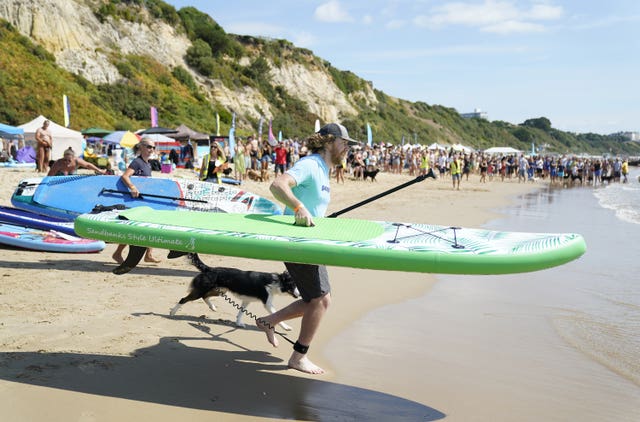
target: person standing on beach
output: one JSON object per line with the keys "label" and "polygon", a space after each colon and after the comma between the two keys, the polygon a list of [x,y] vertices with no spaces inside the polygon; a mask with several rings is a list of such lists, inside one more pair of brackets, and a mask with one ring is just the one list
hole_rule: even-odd
{"label": "person standing on beach", "polygon": [[453,188],[459,190],[460,188],[460,182],[462,174],[462,167],[461,169],[462,164],[457,154],[455,154],[452,158],[450,162],[450,171],[452,178]]}
{"label": "person standing on beach", "polygon": [[[330,200],[330,169],[341,163],[349,148],[358,143],[349,137],[346,127],[336,123],[326,125],[307,139],[307,146],[311,153],[298,161],[293,167],[277,177],[269,188],[276,199],[286,206],[285,215],[294,215],[296,225],[310,227],[314,226],[313,218],[324,216]],[[280,322],[302,316],[301,330],[288,363],[289,367],[309,374],[321,374],[325,371],[309,360],[306,354],[323,317],[331,302],[329,281],[326,267],[322,265],[300,264],[286,262],[286,266],[297,286],[302,298],[281,309],[273,314],[257,319],[257,327],[265,331],[268,341],[275,347],[279,346],[274,329]]]}
{"label": "person standing on beach", "polygon": [[625,183],[629,182],[628,181],[628,175],[629,171],[628,166],[628,160],[629,159],[625,158],[622,163],[621,167],[621,171],[623,178],[622,182]]}
{"label": "person standing on beach", "polygon": [[[130,191],[130,195],[134,198],[140,197],[140,193],[132,181],[130,176],[152,177],[152,171],[149,159],[155,149],[155,143],[150,137],[143,137],[134,147],[134,153],[140,154],[130,163],[120,179]],[[122,253],[127,244],[119,244],[112,256],[115,261],[120,264],[124,262]],[[161,261],[152,256],[152,248],[147,248],[144,259],[145,262],[157,263]]]}
{"label": "person standing on beach", "polygon": [[35,139],[37,143],[37,149],[36,153],[37,163],[37,172],[48,172],[49,168],[49,161],[51,160],[52,138],[51,130],[49,129],[50,121],[45,119],[41,128],[38,128],[35,133]]}

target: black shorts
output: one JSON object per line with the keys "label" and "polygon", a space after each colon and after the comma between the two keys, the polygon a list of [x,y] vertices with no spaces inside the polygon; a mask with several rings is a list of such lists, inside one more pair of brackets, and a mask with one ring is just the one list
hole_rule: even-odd
{"label": "black shorts", "polygon": [[326,266],[322,265],[301,264],[285,262],[285,266],[295,282],[297,286],[302,298],[305,302],[309,302],[313,299],[321,297],[329,293],[331,290]]}

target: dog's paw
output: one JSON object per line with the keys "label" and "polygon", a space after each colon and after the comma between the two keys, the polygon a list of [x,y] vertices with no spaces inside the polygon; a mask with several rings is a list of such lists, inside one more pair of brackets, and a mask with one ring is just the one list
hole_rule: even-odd
{"label": "dog's paw", "polygon": [[245,323],[236,321],[236,326],[239,328],[246,328],[246,324]]}

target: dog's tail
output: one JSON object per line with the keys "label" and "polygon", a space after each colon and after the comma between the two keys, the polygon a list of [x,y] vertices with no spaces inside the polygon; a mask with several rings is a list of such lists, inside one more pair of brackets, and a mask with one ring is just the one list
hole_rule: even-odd
{"label": "dog's tail", "polygon": [[188,257],[191,262],[200,272],[204,272],[210,270],[210,267],[203,262],[199,257],[200,256],[196,253],[190,253],[189,252]]}

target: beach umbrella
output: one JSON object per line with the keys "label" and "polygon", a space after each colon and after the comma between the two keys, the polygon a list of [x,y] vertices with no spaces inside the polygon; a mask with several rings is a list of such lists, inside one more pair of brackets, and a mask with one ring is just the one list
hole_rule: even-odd
{"label": "beach umbrella", "polygon": [[139,142],[140,136],[129,131],[115,131],[104,137],[103,140],[106,143],[114,144],[118,144],[126,148],[131,148]]}
{"label": "beach umbrella", "polygon": [[113,132],[110,130],[105,129],[97,127],[92,127],[85,129],[81,130],[81,134],[101,138]]}
{"label": "beach umbrella", "polygon": [[176,139],[166,136],[162,134],[144,134],[143,137],[152,139],[154,142],[167,143],[172,143],[176,142]]}

